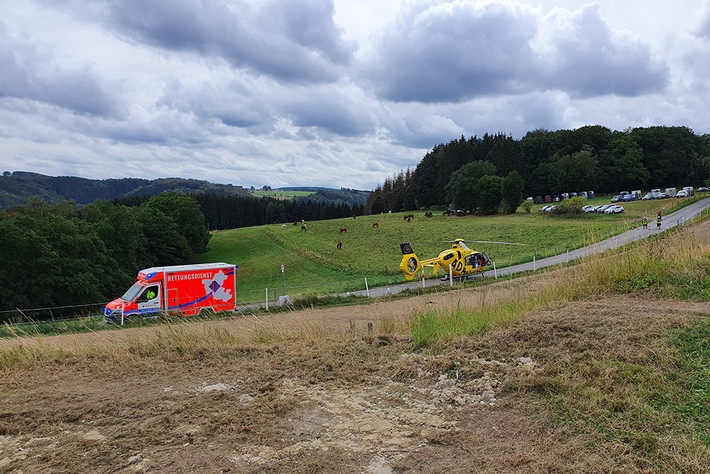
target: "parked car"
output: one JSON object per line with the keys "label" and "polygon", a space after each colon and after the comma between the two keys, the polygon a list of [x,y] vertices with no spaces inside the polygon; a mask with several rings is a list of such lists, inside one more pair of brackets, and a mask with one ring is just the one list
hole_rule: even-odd
{"label": "parked car", "polygon": [[700,186],[702,187],[698,187],[697,191],[700,192],[708,192],[709,188],[704,186]]}
{"label": "parked car", "polygon": [[616,195],[612,197],[611,202],[614,203],[619,201],[623,199],[622,195]]}
{"label": "parked car", "polygon": [[688,191],[684,189],[681,190],[677,192],[675,197],[678,198],[683,198],[688,197]]}
{"label": "parked car", "polygon": [[590,212],[595,212],[595,210],[596,206],[592,205],[586,205],[582,207],[583,212],[587,213]]}
{"label": "parked car", "polygon": [[603,212],[606,214],[613,214],[622,213],[624,212],[624,208],[620,205],[614,205],[609,207]]}
{"label": "parked car", "polygon": [[623,196],[622,201],[627,202],[636,200],[636,195],[634,194],[627,194]]}
{"label": "parked car", "polygon": [[653,194],[654,193],[648,192],[640,199],[645,200],[647,200],[654,199]]}
{"label": "parked car", "polygon": [[595,212],[602,213],[608,208],[614,205],[612,204],[606,204],[604,205],[596,206],[595,211]]}

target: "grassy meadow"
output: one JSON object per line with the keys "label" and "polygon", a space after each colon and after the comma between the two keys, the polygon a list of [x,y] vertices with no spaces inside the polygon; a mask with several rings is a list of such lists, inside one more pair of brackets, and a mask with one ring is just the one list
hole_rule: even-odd
{"label": "grassy meadow", "polygon": [[[659,209],[667,213],[691,200],[668,199],[660,201],[638,201],[624,204],[626,212],[618,215],[584,214],[574,218],[542,215],[538,212],[540,205],[534,206],[531,213],[520,212],[506,216],[486,216],[444,217],[440,211],[431,218],[424,217],[424,212],[414,212],[414,219],[408,223],[403,217],[409,213],[397,213],[309,222],[305,231],[298,224],[276,224],[214,232],[207,253],[199,257],[200,262],[224,261],[238,264],[238,298],[243,303],[264,301],[266,287],[272,300],[283,294],[294,296],[358,290],[364,289],[366,277],[370,287],[405,282],[398,268],[401,257],[399,242],[410,242],[420,258],[428,258],[438,255],[454,239],[517,242],[524,246],[484,244],[469,244],[473,248],[486,253],[499,268],[559,254],[609,237],[639,225],[644,214],[652,218]],[[589,201],[593,204],[609,203],[609,197],[601,197]],[[283,277],[280,269],[283,261],[285,269]],[[337,242],[342,242],[342,249],[336,249]]]}
{"label": "grassy meadow", "polygon": [[277,199],[290,199],[294,197],[306,197],[316,193],[313,191],[300,191],[294,190],[290,191],[272,190],[267,191],[259,190],[255,190],[250,193],[255,197],[269,197]]}

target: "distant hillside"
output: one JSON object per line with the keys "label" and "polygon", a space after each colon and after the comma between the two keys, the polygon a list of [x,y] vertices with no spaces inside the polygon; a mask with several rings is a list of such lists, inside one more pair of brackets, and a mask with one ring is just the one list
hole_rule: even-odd
{"label": "distant hillside", "polygon": [[350,206],[363,206],[366,202],[372,191],[357,190],[344,188],[336,189],[331,189],[319,187],[305,188],[307,187],[292,187],[290,188],[279,188],[279,190],[284,191],[306,192],[310,191],[313,193],[306,196],[296,196],[292,199],[296,202],[319,202],[339,204],[346,204]]}
{"label": "distant hillside", "polygon": [[38,197],[47,202],[55,202],[65,200],[73,200],[78,204],[88,204],[97,200],[107,200],[135,196],[153,196],[165,191],[180,191],[188,193],[207,193],[221,195],[239,195],[246,196],[250,194],[240,186],[215,184],[200,180],[176,178],[167,178],[151,180],[132,178],[97,180],[68,176],[54,177],[30,172],[16,171],[11,173],[6,171],[0,178],[0,210],[12,206],[26,204],[31,197]]}
{"label": "distant hillside", "polygon": [[[121,198],[140,196],[152,196],[167,191],[179,191],[189,193],[200,193],[229,196],[259,197],[258,193],[253,193],[241,186],[215,184],[201,180],[177,178],[165,178],[152,180],[131,178],[98,180],[67,176],[54,177],[31,172],[17,171],[4,173],[0,178],[0,210],[17,205],[25,205],[31,197],[37,197],[50,203],[71,199],[81,206],[99,200],[111,200]],[[297,203],[310,201],[320,203],[345,204],[349,206],[363,206],[371,192],[344,188],[332,189],[318,187],[300,188],[289,187],[275,190],[281,195]]]}

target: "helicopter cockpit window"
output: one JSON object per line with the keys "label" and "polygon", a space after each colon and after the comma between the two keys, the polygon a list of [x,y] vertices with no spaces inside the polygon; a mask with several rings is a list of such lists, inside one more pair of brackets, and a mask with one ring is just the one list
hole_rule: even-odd
{"label": "helicopter cockpit window", "polygon": [[454,258],[454,254],[452,253],[447,254],[444,258],[444,260],[449,260]]}
{"label": "helicopter cockpit window", "polygon": [[480,253],[477,253],[466,256],[466,263],[476,268],[483,267],[483,266],[490,265],[490,261],[488,259],[484,254]]}

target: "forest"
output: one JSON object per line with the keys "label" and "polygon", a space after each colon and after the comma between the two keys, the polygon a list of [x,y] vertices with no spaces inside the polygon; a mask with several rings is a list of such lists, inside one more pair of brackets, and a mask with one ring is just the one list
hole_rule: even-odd
{"label": "forest", "polygon": [[439,144],[424,156],[414,170],[402,171],[376,188],[365,205],[365,212],[374,214],[383,212],[427,208],[445,208],[451,204],[458,208],[489,214],[500,212],[514,212],[516,202],[522,197],[592,190],[598,193],[617,193],[622,190],[708,185],[710,178],[710,135],[696,135],[690,128],[658,126],[615,131],[595,124],[572,130],[533,130],[518,141],[502,133],[453,140],[447,144]]}
{"label": "forest", "polygon": [[[50,317],[58,317],[77,312],[77,306],[108,301],[123,293],[134,281],[138,270],[146,267],[186,263],[193,255],[205,252],[210,238],[199,204],[194,198],[182,193],[171,192],[148,198],[140,206],[128,206],[101,200],[79,208],[74,202],[46,203],[36,197],[27,206],[14,207],[0,213],[0,311],[0,322],[16,318],[18,313],[8,311],[17,309],[69,307],[52,311]],[[48,313],[35,313],[26,316],[33,318],[48,317]]]}
{"label": "forest", "polygon": [[[204,217],[206,226],[210,230],[220,230],[287,222],[324,220],[362,215],[363,211],[363,204],[349,204],[345,202],[333,202],[325,200],[317,194],[312,197],[289,199],[258,198],[233,195],[218,195],[210,193],[201,193],[192,195],[198,204]],[[150,198],[143,196],[137,196],[128,198],[116,199],[115,203],[132,206],[140,205]]]}

